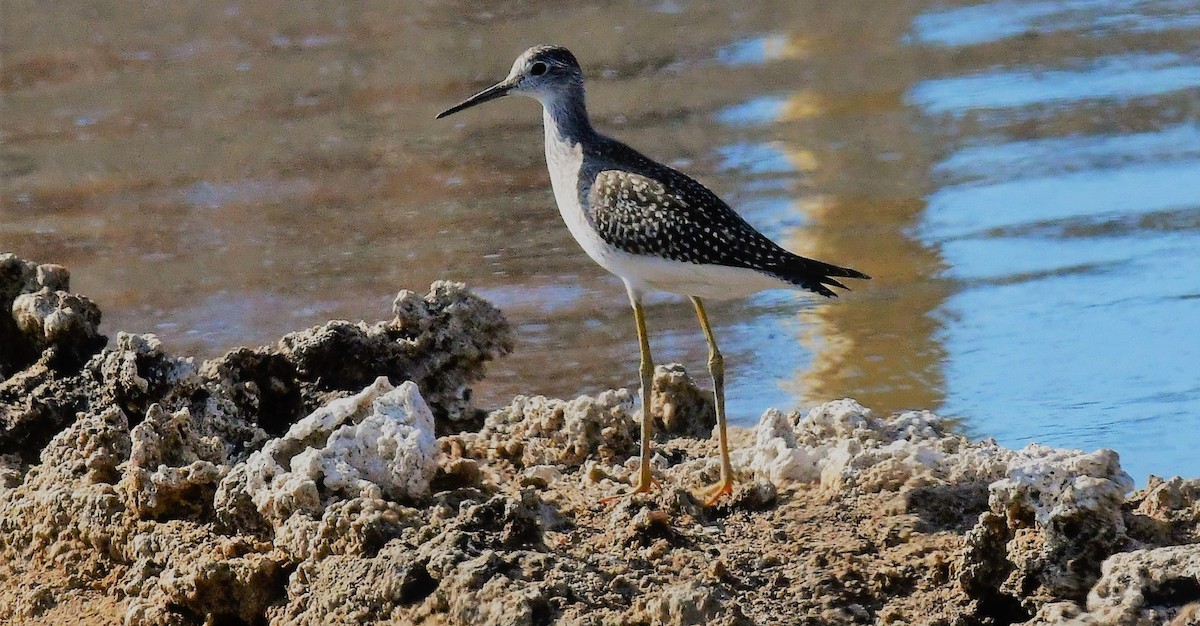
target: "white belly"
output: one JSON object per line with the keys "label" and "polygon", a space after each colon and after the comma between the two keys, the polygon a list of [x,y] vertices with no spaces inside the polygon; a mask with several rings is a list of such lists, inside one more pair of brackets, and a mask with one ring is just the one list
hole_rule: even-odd
{"label": "white belly", "polygon": [[708,299],[728,299],[742,297],[765,289],[778,288],[796,289],[793,285],[754,270],[714,265],[704,265],[629,254],[604,242],[588,222],[579,199],[577,181],[583,158],[581,145],[568,143],[557,137],[551,120],[546,119],[546,158],[556,202],[566,226],[588,256],[605,269],[621,278],[632,293],[639,295],[651,289]]}
{"label": "white belly", "polygon": [[749,269],[688,263],[659,258],[634,255],[608,247],[598,255],[584,246],[590,256],[606,269],[621,278],[632,292],[640,294],[650,290],[656,290],[714,300],[723,300],[743,297],[766,289],[795,287],[765,274]]}

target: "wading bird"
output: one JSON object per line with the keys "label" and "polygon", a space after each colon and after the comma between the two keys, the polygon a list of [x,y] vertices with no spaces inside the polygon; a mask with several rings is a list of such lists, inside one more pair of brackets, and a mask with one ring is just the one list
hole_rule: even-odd
{"label": "wading bird", "polygon": [[770,288],[804,289],[829,297],[836,296],[830,287],[846,288],[837,278],[870,278],[858,271],[806,258],[787,251],[758,232],[710,190],[679,171],[656,162],[624,144],[594,131],[586,112],[583,73],[574,55],[563,47],[542,45],[525,50],[516,60],[506,78],[436,116],[443,117],[512,93],[537,99],[543,107],[546,159],[556,203],[571,234],[594,261],[623,280],[633,309],[641,353],[640,368],[642,411],[639,477],[630,494],[648,492],[653,484],[650,465],[652,425],[648,403],[654,371],[641,299],[648,290],[661,290],[689,297],[710,348],[708,364],[713,381],[721,461],[721,480],[707,492],[709,506],[733,490],[724,401],[724,365],[702,301],[737,298]]}

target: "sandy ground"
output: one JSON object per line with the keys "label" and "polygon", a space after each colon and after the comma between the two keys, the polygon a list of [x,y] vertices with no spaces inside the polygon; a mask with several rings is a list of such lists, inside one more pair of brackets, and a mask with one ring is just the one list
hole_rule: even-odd
{"label": "sandy ground", "polygon": [[99,309],[70,290],[67,270],[0,255],[0,324],[0,624],[57,624],[1200,624],[1200,480],[1154,479],[1136,493],[1114,452],[1059,450],[1035,445],[1016,451],[962,437],[929,412],[879,416],[850,400],[828,403],[804,415],[768,411],[755,429],[734,430],[736,493],[710,508],[698,494],[718,477],[709,395],[678,366],[659,367],[652,398],[658,433],[653,460],[658,491],[619,499],[636,467],[639,412],[625,389],[567,400],[517,397],[506,407],[486,413],[471,404],[469,390],[487,363],[511,350],[510,330],[499,311],[458,284],[438,283],[425,294],[401,292],[389,320],[367,325],[336,322],[290,334],[272,346],[240,349],[203,364],[168,355],[154,337],[119,334],[113,342],[98,334]]}

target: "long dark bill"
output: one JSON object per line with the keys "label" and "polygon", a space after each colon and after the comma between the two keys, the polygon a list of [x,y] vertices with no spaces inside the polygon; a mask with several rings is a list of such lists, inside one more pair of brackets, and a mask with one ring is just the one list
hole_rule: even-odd
{"label": "long dark bill", "polygon": [[512,85],[506,81],[502,81],[472,96],[463,102],[448,109],[438,114],[435,119],[440,119],[476,105],[505,96],[512,89]]}

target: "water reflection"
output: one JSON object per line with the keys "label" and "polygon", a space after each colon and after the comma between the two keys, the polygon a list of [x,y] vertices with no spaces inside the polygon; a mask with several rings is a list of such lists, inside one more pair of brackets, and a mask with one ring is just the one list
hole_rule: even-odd
{"label": "water reflection", "polygon": [[[1196,270],[1200,270],[1200,163],[1197,159],[1195,105],[1200,99],[1200,64],[1191,45],[1182,45],[1200,26],[1200,13],[1193,2],[1061,2],[971,6],[929,13],[914,22],[916,38],[937,46],[962,49],[959,59],[973,59],[971,52],[1021,34],[1034,64],[963,68],[921,82],[908,93],[908,101],[950,130],[941,134],[946,153],[933,170],[937,186],[917,232],[923,240],[939,248],[958,287],[943,307],[948,411],[968,415],[984,409],[996,418],[970,425],[1014,444],[1032,440],[1089,447],[1112,446],[1122,452],[1124,463],[1136,477],[1152,472],[1200,473],[1188,434],[1200,424],[1200,396],[1194,364],[1199,356]],[[994,10],[1005,5],[996,19],[959,22],[979,11]]]}
{"label": "water reflection", "polygon": [[[773,0],[739,3],[628,0],[609,5],[481,2],[320,5],[301,11],[281,2],[144,6],[6,3],[0,68],[0,249],[72,267],[75,288],[96,298],[105,311],[105,329],[156,332],[176,351],[208,357],[236,344],[257,344],[330,318],[373,319],[385,314],[395,290],[446,278],[467,281],[503,307],[518,329],[518,352],[494,368],[478,393],[486,405],[518,393],[566,395],[635,383],[636,337],[621,285],[585,258],[560,222],[544,170],[537,104],[506,100],[445,122],[431,118],[448,103],[504,75],[513,55],[536,41],[564,42],[583,59],[596,126],[702,179],[765,232],[798,252],[865,270],[876,278],[834,303],[778,291],[711,308],[730,371],[730,413],[747,424],[768,406],[794,407],[850,395],[882,411],[924,406],[962,415],[970,431],[1006,440],[1117,447],[1134,473],[1200,473],[1187,432],[1200,432],[1200,389],[1196,385],[1200,252],[1200,59],[1195,48],[1200,6],[1181,0],[1111,0],[855,3]],[[706,348],[687,303],[665,296],[651,301],[649,315],[656,356],[703,372]]]}
{"label": "water reflection", "polygon": [[915,38],[922,43],[951,47],[986,44],[1019,37],[1036,36],[1054,32],[1067,31],[1086,36],[1097,36],[1124,33],[1149,33],[1173,30],[1188,30],[1200,28],[1200,9],[1193,0],[1068,0],[1016,2],[1009,0],[928,11],[917,17],[914,23]]}
{"label": "water reflection", "polygon": [[1063,105],[1076,101],[1094,99],[1126,99],[1156,95],[1200,86],[1200,65],[1188,64],[1184,56],[1171,53],[1119,55],[1091,60],[1083,70],[1047,70],[1039,68],[1008,70],[926,81],[909,93],[911,102],[931,113],[943,113],[969,110],[1029,106]]}
{"label": "water reflection", "polygon": [[764,63],[808,58],[813,54],[811,41],[792,35],[773,33],[740,40],[719,48],[716,53],[717,60],[728,65],[759,65]]}
{"label": "water reflection", "polygon": [[[927,186],[928,165],[923,162],[919,136],[912,132],[886,132],[900,107],[900,96],[916,77],[901,72],[875,82],[870,91],[845,91],[845,68],[870,66],[873,46],[864,36],[881,41],[901,37],[911,25],[902,13],[881,21],[868,33],[857,23],[837,23],[842,30],[829,30],[829,24],[810,24],[795,33],[773,41],[773,49],[809,51],[816,40],[826,45],[809,58],[812,76],[790,93],[756,96],[717,112],[720,122],[772,138],[768,142],[725,148],[729,164],[752,174],[790,172],[804,180],[803,187],[774,192],[788,211],[803,218],[787,225],[783,235],[789,248],[819,258],[834,259],[877,275],[875,281],[845,302],[804,308],[792,323],[792,334],[813,354],[809,366],[795,371],[786,387],[806,404],[849,395],[885,410],[942,405],[941,363],[944,356],[938,342],[938,323],[932,315],[946,294],[937,281],[929,281],[941,265],[936,252],[911,236],[925,205],[920,197]],[[750,63],[749,51],[766,48],[753,38],[748,45],[732,46],[738,63]],[[873,184],[882,165],[892,176],[883,184]],[[772,63],[765,50],[758,63]]]}

